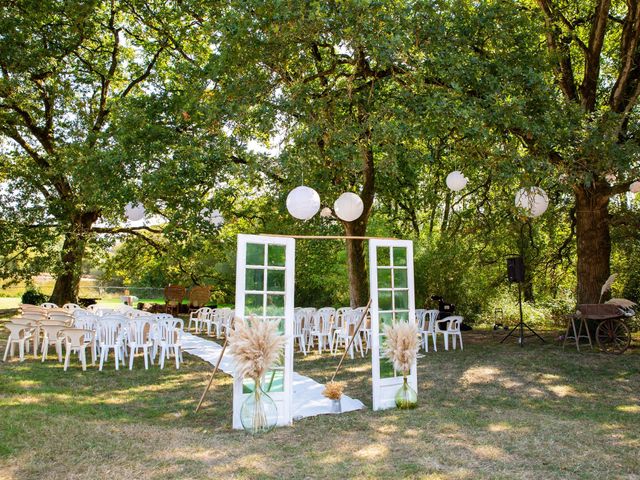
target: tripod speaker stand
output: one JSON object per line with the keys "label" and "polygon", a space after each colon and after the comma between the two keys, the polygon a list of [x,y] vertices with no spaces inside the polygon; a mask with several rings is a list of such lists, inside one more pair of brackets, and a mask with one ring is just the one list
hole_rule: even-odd
{"label": "tripod speaker stand", "polygon": [[[523,256],[519,256],[507,257],[507,274],[509,282],[518,284],[518,298],[520,322],[499,342],[502,343],[519,329],[518,342],[522,348],[524,345],[524,338],[534,336],[541,340],[544,344],[545,340],[529,326],[523,321],[522,298],[522,284],[525,280],[525,273]],[[525,336],[525,328],[529,330],[531,334]]]}

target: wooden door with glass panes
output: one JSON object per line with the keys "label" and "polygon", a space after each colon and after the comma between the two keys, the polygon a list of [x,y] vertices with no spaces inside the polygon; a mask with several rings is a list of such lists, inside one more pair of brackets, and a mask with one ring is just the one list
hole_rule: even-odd
{"label": "wooden door with glass panes", "polygon": [[[288,338],[281,363],[267,373],[262,381],[263,388],[276,403],[278,410],[278,425],[290,425],[292,421],[292,392],[293,344],[292,340],[294,315],[295,242],[293,238],[272,237],[259,235],[238,235],[237,243],[236,282],[236,297],[235,316],[247,320],[252,317],[270,320],[278,322],[279,332]],[[234,378],[233,428],[241,429],[240,410],[243,402],[253,390],[255,384],[251,379]]]}
{"label": "wooden door with glass panes", "polygon": [[[396,372],[390,361],[383,357],[384,336],[383,331],[384,325],[397,321],[415,322],[414,274],[413,267],[413,245],[411,241],[374,239],[369,241],[369,260],[371,307],[371,328],[373,407],[375,411],[395,406],[395,396],[403,381],[403,372]],[[417,391],[417,380],[415,362],[408,377],[409,384]]]}

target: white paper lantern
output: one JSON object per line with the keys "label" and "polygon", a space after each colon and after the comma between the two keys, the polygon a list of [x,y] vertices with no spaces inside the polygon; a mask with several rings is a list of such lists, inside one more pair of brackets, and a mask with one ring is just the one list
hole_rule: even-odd
{"label": "white paper lantern", "polygon": [[302,220],[307,220],[313,217],[320,209],[320,198],[317,192],[312,188],[304,186],[300,186],[293,189],[288,195],[286,202],[287,209],[294,218]]}
{"label": "white paper lantern", "polygon": [[515,205],[524,211],[526,215],[535,218],[543,214],[547,209],[549,204],[549,200],[545,191],[538,187],[530,187],[528,188],[522,188],[515,194]]}
{"label": "white paper lantern", "polygon": [[213,225],[218,227],[224,223],[224,218],[219,210],[211,210],[207,208],[203,208],[200,213],[204,220]]}
{"label": "white paper lantern", "polygon": [[636,181],[632,183],[629,188],[630,192],[635,194],[640,192],[640,181]]}
{"label": "white paper lantern", "polygon": [[459,191],[463,189],[468,184],[468,179],[459,171],[450,172],[446,178],[446,184],[449,189],[453,191]]}
{"label": "white paper lantern", "polygon": [[125,206],[125,215],[128,221],[132,221],[133,222],[142,220],[145,216],[145,210],[143,205],[139,203],[134,204],[130,203]]}
{"label": "white paper lantern", "polygon": [[361,198],[353,192],[345,192],[334,202],[334,210],[337,216],[344,221],[349,222],[359,219],[365,209]]}

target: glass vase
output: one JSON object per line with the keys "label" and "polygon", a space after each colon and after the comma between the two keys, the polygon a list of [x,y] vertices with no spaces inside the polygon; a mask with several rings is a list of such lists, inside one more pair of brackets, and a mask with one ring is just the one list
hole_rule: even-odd
{"label": "glass vase", "polygon": [[403,380],[403,384],[398,391],[395,396],[395,401],[397,408],[402,409],[414,409],[417,405],[417,393],[408,383],[406,375]]}
{"label": "glass vase", "polygon": [[278,419],[278,413],[276,404],[273,400],[263,389],[260,381],[256,381],[254,390],[245,400],[242,405],[240,412],[241,422],[244,429],[247,433],[253,434],[257,434],[269,432],[277,425]]}
{"label": "glass vase", "polygon": [[334,413],[341,413],[341,399],[332,399],[332,408],[331,412]]}

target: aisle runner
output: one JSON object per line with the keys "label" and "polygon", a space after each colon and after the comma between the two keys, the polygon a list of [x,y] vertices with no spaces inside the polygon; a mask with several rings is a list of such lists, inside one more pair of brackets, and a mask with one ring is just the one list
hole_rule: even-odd
{"label": "aisle runner", "polygon": [[[293,419],[296,420],[301,418],[331,413],[331,401],[322,395],[324,386],[310,378],[293,372]],[[182,337],[183,351],[199,357],[213,365],[217,363],[222,347],[217,343],[185,332]],[[364,408],[364,404],[360,401],[343,395],[341,403],[342,412],[348,412]],[[229,375],[233,375],[233,362],[229,354],[225,352],[220,365],[220,369]]]}

